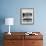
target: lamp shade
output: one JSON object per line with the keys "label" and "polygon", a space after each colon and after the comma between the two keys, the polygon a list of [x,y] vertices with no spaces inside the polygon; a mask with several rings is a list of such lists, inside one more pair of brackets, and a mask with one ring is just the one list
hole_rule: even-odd
{"label": "lamp shade", "polygon": [[14,23],[14,18],[5,18],[5,25],[13,25]]}

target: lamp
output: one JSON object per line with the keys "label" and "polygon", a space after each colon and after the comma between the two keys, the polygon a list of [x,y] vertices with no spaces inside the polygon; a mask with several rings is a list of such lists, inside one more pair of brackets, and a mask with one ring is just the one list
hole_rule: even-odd
{"label": "lamp", "polygon": [[5,18],[5,25],[9,25],[9,30],[8,34],[11,35],[10,30],[10,25],[13,25],[14,23],[14,18]]}

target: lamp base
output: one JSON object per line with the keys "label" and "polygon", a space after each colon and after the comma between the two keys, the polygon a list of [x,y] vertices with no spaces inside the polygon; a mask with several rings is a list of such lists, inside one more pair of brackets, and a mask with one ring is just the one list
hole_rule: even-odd
{"label": "lamp base", "polygon": [[10,34],[12,33],[8,32],[9,35],[12,35]]}

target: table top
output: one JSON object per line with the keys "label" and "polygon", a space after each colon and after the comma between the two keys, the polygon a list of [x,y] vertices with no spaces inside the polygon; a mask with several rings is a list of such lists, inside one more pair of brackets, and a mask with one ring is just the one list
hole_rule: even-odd
{"label": "table top", "polygon": [[[4,34],[4,38],[7,39],[30,39],[28,40],[33,39],[43,39],[43,35],[39,32],[31,32],[33,33],[28,35],[24,33],[28,33],[26,32],[11,32],[11,35],[9,35],[6,31]],[[37,34],[39,35],[35,35],[35,33]]]}

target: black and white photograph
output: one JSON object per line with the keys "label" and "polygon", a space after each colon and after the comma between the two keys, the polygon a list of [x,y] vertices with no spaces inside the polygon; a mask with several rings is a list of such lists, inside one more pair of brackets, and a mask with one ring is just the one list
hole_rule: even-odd
{"label": "black and white photograph", "polygon": [[20,18],[21,20],[20,19],[21,24],[33,24],[34,22],[34,8],[21,8],[20,11]]}

